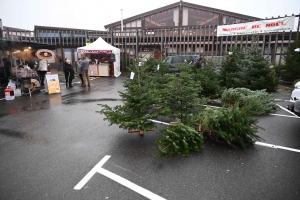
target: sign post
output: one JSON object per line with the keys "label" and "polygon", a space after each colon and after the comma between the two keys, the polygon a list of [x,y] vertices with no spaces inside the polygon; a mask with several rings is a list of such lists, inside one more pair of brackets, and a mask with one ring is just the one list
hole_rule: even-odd
{"label": "sign post", "polygon": [[58,74],[47,74],[45,75],[46,79],[46,83],[45,92],[47,92],[49,94],[57,93],[61,93],[61,91],[59,79]]}

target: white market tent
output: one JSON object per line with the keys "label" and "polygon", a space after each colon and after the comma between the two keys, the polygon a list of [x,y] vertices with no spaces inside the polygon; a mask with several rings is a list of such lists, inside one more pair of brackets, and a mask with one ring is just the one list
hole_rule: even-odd
{"label": "white market tent", "polygon": [[100,37],[98,39],[89,45],[87,46],[82,47],[78,47],[77,50],[79,53],[83,53],[100,54],[111,54],[111,53],[115,54],[115,59],[116,61],[114,63],[114,76],[117,77],[121,74],[120,69],[120,49],[113,46],[109,44]]}

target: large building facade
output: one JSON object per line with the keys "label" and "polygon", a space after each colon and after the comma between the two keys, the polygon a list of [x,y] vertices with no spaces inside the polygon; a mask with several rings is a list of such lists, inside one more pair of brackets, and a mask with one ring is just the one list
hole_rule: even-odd
{"label": "large building facade", "polygon": [[298,34],[299,30],[299,22],[296,31],[284,32],[274,32],[266,34],[223,37],[217,37],[216,29],[218,25],[223,25],[253,21],[262,20],[256,17],[221,10],[181,1],[175,3],[138,15],[106,25],[105,26],[106,30],[92,30],[74,29],[58,27],[36,26],[33,31],[16,29],[17,28],[3,27],[1,39],[6,40],[32,41],[39,43],[54,44],[57,48],[56,53],[62,57],[67,57],[73,61],[78,57],[77,47],[84,46],[89,43],[95,41],[98,37],[102,37],[105,41],[120,49],[122,54],[121,67],[124,68],[129,65],[129,59],[133,58],[141,54],[149,54],[155,51],[159,51],[164,56],[175,54],[198,54],[204,56],[223,56],[234,46],[252,45],[251,44],[255,37],[259,46],[263,51],[264,55],[269,56],[273,63],[281,63],[285,48],[289,45]]}
{"label": "large building facade", "polygon": [[216,29],[218,25],[222,25],[235,24],[253,21],[265,20],[259,18],[212,8],[181,1],[179,2],[128,18],[105,26],[109,33],[107,39],[114,45],[127,55],[133,57],[138,54],[152,52],[159,49],[165,56],[175,54],[198,54],[204,56],[222,56],[228,52],[234,46],[245,46],[250,45],[255,40],[261,49],[264,55],[268,56],[273,64],[283,62],[282,56],[288,46],[298,34],[299,30],[299,22],[296,31],[284,32],[279,33],[275,32],[264,34],[238,36],[222,37],[217,37]]}
{"label": "large building facade", "polygon": [[129,46],[127,52],[131,54],[139,52],[152,52],[155,48],[165,52],[166,55],[170,54],[191,53],[199,53],[207,55],[215,55],[220,54],[220,49],[218,49],[216,34],[216,26],[223,24],[229,24],[245,22],[253,20],[261,20],[258,18],[225,11],[180,1],[176,3],[154,10],[123,20],[123,32],[121,29],[121,21],[116,22],[105,26],[111,34],[113,43],[124,51],[125,45]]}

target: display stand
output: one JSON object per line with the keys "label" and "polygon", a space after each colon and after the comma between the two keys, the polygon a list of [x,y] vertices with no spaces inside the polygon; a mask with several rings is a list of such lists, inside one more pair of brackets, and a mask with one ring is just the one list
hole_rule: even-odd
{"label": "display stand", "polygon": [[45,85],[45,92],[49,94],[57,93],[61,93],[61,91],[59,79],[58,74],[46,74],[45,77],[46,84]]}
{"label": "display stand", "polygon": [[88,75],[91,76],[99,76],[97,65],[89,65]]}
{"label": "display stand", "polygon": [[110,76],[109,64],[107,63],[99,63],[98,68],[99,76]]}

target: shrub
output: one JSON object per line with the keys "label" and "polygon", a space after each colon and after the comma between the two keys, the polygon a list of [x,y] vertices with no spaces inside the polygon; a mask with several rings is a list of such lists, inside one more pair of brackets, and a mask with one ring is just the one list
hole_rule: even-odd
{"label": "shrub", "polygon": [[181,123],[173,126],[169,126],[161,132],[165,133],[164,134],[161,139],[157,140],[155,144],[158,144],[157,151],[158,149],[158,153],[161,157],[163,156],[170,157],[175,154],[179,154],[184,156],[188,156],[191,151],[198,152],[200,152],[204,150],[203,141],[203,136],[201,132],[199,132],[192,128]]}
{"label": "shrub", "polygon": [[277,107],[276,103],[274,99],[274,96],[267,93],[266,90],[259,90],[253,91],[249,89],[245,88],[229,88],[231,89],[227,89],[223,92],[221,100],[224,107],[228,108],[237,103],[239,103],[239,106],[242,107],[252,102],[256,102],[251,109],[251,113],[254,115],[259,115],[257,116],[265,115],[271,113],[275,111]]}

